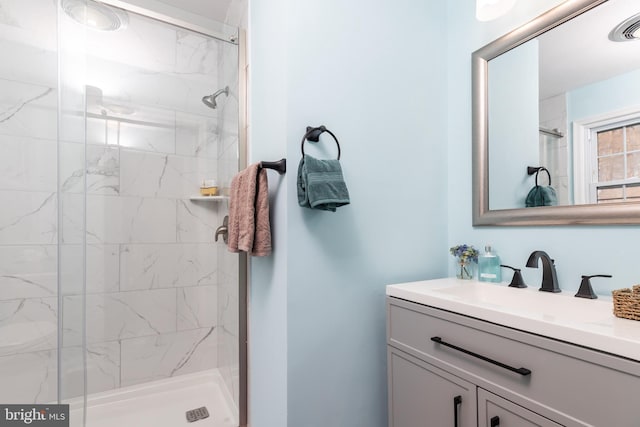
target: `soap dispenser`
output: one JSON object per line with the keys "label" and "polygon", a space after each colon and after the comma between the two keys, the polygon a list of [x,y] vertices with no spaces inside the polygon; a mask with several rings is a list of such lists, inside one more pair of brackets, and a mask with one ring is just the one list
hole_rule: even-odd
{"label": "soap dispenser", "polygon": [[485,253],[478,257],[478,262],[479,272],[478,277],[480,281],[489,282],[501,282],[501,264],[499,256],[495,253],[490,245],[485,245]]}

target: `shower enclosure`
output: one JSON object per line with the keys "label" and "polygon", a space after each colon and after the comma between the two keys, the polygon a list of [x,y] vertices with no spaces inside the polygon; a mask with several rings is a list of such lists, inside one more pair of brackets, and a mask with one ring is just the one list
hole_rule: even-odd
{"label": "shower enclosure", "polygon": [[[243,336],[243,262],[212,237],[228,211],[228,185],[243,161],[242,84],[242,42],[238,29],[201,19],[197,24],[145,10],[122,1],[60,0],[0,0],[0,188],[0,404],[70,404],[71,426],[191,426],[187,418],[208,415],[194,426],[237,426],[244,422],[246,402]],[[198,190],[203,182],[217,181],[218,196],[201,197]],[[201,98],[229,88],[206,105]]]}
{"label": "shower enclosure", "polygon": [[[539,127],[539,150],[540,164],[545,166],[548,170],[550,175],[552,185],[556,191],[558,205],[568,205],[573,203],[570,197],[570,183],[568,167],[569,151],[566,135],[556,129],[547,129]],[[545,180],[542,184],[546,184]]]}

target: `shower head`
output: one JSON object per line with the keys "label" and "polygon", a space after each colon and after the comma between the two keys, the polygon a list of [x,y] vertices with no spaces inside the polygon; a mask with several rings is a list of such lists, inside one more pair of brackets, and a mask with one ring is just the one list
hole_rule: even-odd
{"label": "shower head", "polygon": [[202,102],[209,107],[213,109],[217,108],[216,98],[222,94],[223,92],[227,97],[229,94],[229,87],[227,86],[223,89],[221,89],[210,95],[202,97]]}

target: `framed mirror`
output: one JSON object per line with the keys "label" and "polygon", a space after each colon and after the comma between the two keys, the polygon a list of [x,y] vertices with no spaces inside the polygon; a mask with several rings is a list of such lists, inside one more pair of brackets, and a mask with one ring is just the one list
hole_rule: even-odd
{"label": "framed mirror", "polygon": [[530,22],[474,52],[472,56],[473,115],[473,225],[640,224],[640,3],[636,0],[569,0]]}

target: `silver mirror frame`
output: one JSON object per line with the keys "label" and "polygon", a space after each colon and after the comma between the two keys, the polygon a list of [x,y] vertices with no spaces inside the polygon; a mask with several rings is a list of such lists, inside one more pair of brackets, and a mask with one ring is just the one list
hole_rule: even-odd
{"label": "silver mirror frame", "polygon": [[476,51],[472,55],[472,175],[473,179],[472,192],[473,226],[592,225],[613,224],[640,224],[640,203],[623,203],[600,205],[579,205],[496,210],[489,210],[488,119],[488,61],[589,10],[608,0],[568,0],[535,19]]}

